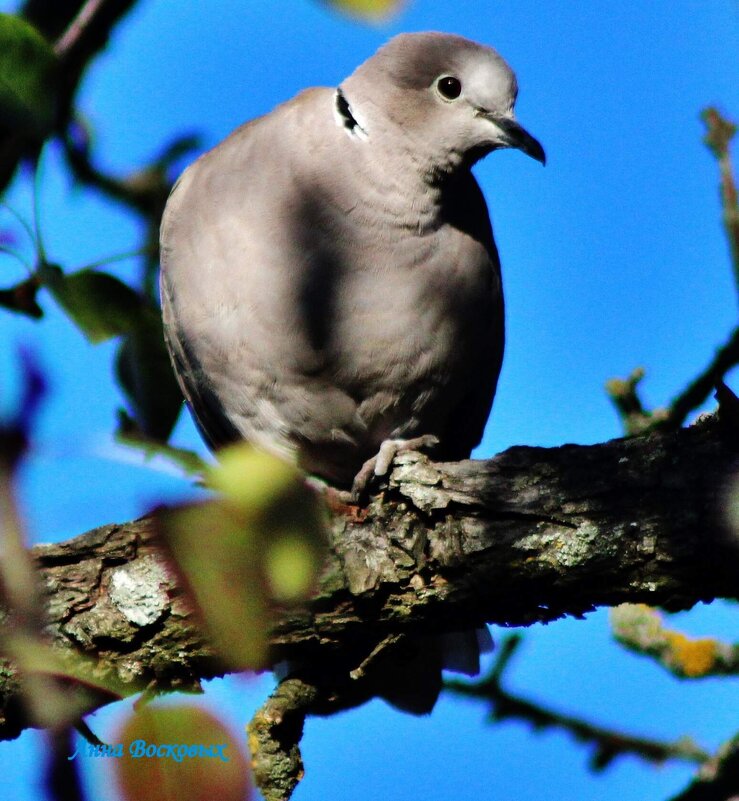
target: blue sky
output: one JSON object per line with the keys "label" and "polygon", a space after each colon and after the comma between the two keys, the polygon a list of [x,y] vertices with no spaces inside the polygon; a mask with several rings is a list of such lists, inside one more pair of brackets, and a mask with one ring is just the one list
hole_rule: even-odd
{"label": "blue sky", "polygon": [[[702,144],[698,110],[712,103],[739,117],[739,9],[732,0],[626,0],[622,2],[408,0],[405,10],[384,25],[360,25],[311,0],[212,0],[208,3],[143,0],[86,77],[79,103],[93,125],[99,155],[108,170],[123,171],[144,163],[182,130],[197,130],[211,147],[237,125],[312,84],[335,85],[391,35],[403,31],[436,29],[459,33],[496,47],[517,72],[520,88],[517,116],[548,150],[546,169],[515,152],[495,153],[475,169],[489,203],[503,265],[508,317],[508,345],[498,396],[479,456],[489,456],[512,444],[592,443],[620,435],[619,425],[602,389],[604,381],[642,364],[648,371],[643,394],[652,405],[664,404],[702,368],[736,322],[736,300],[720,218],[715,162]],[[309,721],[303,743],[308,773],[294,799],[375,799],[379,794],[410,799],[494,798],[665,799],[685,784],[690,770],[668,765],[658,771],[627,758],[597,778],[588,773],[584,751],[560,734],[531,735],[521,724],[485,725],[480,706],[443,700],[429,720],[402,716],[379,702],[332,719]],[[33,346],[51,379],[51,390],[21,484],[21,502],[32,540],[64,539],[99,524],[130,519],[160,501],[189,497],[193,491],[182,479],[154,466],[142,466],[111,442],[114,410],[120,402],[109,371],[112,344],[90,346],[45,298],[48,316],[41,324],[0,314],[0,409],[13,406],[14,342]],[[733,734],[739,708],[736,680],[680,683],[611,643],[604,611],[586,619],[532,628],[510,678],[516,689],[559,707],[646,735],[670,738],[689,732],[710,749]],[[42,231],[49,256],[69,269],[136,247],[137,225],[120,209],[70,186],[53,148],[47,154],[40,202]],[[270,686],[267,678],[214,683],[207,696],[239,731]],[[36,735],[0,747],[8,798],[35,798]],[[676,623],[695,633],[732,635],[732,608],[719,604],[679,616]],[[18,212],[30,215],[29,180],[20,175],[9,199]],[[176,432],[177,443],[203,449],[185,414]],[[92,723],[106,738],[121,710],[99,714]],[[1,260],[3,287],[21,276],[15,263]],[[111,801],[116,797],[104,778],[95,785],[96,798]],[[122,262],[110,268],[124,278],[137,274],[135,264]],[[0,10],[13,10],[16,2],[0,2]],[[0,216],[0,227],[12,227],[10,218]]]}

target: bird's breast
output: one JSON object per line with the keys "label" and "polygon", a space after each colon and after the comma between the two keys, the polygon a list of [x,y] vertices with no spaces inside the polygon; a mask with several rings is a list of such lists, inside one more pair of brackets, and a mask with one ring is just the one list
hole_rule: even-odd
{"label": "bird's breast", "polygon": [[420,232],[417,228],[395,224],[390,219],[376,231],[371,225],[336,240],[334,279],[331,290],[322,294],[322,304],[310,308],[310,313],[324,321],[325,350],[334,356],[337,379],[357,383],[371,390],[392,386],[412,390],[419,380],[446,385],[468,363],[478,336],[484,337],[493,312],[494,295],[491,291],[494,267],[490,256],[483,247],[455,232],[441,227]]}

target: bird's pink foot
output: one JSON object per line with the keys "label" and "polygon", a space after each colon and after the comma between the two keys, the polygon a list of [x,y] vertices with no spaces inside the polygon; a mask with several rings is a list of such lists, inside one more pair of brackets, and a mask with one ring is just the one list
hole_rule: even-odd
{"label": "bird's pink foot", "polygon": [[367,492],[371,481],[376,477],[386,476],[389,472],[393,461],[397,455],[403,452],[422,449],[428,450],[438,445],[439,439],[434,435],[428,434],[406,440],[402,439],[390,439],[383,441],[377,454],[366,461],[355,477],[352,485],[351,496],[355,502],[364,496]]}

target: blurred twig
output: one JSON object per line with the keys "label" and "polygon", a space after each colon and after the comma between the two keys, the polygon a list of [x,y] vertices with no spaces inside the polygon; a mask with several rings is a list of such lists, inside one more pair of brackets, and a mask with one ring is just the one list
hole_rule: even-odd
{"label": "blurred twig", "polygon": [[29,353],[21,353],[21,363],[24,371],[22,396],[16,413],[0,423],[0,596],[3,619],[1,646],[4,673],[17,677],[23,692],[23,706],[34,725],[46,728],[49,748],[45,779],[48,796],[53,801],[81,801],[84,797],[76,763],[69,760],[75,721],[79,720],[84,707],[79,704],[80,697],[65,680],[71,677],[57,672],[60,666],[48,643],[46,628],[48,621],[37,568],[32,555],[25,545],[22,520],[17,507],[15,489],[17,469],[28,447],[31,430],[45,389],[43,376]]}
{"label": "blurred twig", "polygon": [[687,387],[672,400],[668,407],[651,410],[646,409],[638,394],[638,386],[645,374],[644,368],[636,368],[627,379],[610,379],[606,385],[606,390],[621,418],[625,433],[633,436],[652,430],[673,430],[682,426],[691,412],[702,404],[721,383],[727,372],[739,363],[739,328],[736,328],[726,343],[718,349],[710,363],[689,383]]}
{"label": "blurred twig", "polygon": [[691,638],[680,632],[666,628],[659,613],[650,607],[640,604],[624,604],[611,610],[611,623],[615,638],[626,647],[637,653],[653,657],[664,667],[681,678],[701,678],[709,676],[739,674],[739,646],[727,644],[713,638]]}
{"label": "blurred twig", "polygon": [[32,555],[26,547],[22,522],[17,507],[15,489],[17,468],[28,447],[29,434],[44,392],[45,384],[42,374],[29,354],[22,353],[23,393],[16,413],[0,424],[0,597],[7,616],[3,626],[2,653],[21,667],[25,704],[35,725],[55,727],[65,720],[64,710],[68,707],[64,694],[49,675],[26,667],[38,665],[42,644],[42,634],[47,621],[40,590],[40,581]]}
{"label": "blurred twig", "polygon": [[656,417],[657,413],[646,408],[638,394],[637,389],[639,384],[645,376],[645,371],[642,367],[634,369],[626,379],[612,378],[606,384],[606,391],[614,405],[621,419],[624,430],[627,435],[634,436],[644,432],[655,426],[656,419],[663,419]]}
{"label": "blurred twig", "polygon": [[672,758],[701,764],[710,756],[687,737],[669,743],[635,736],[593,724],[580,718],[558,712],[509,692],[502,685],[502,680],[512,658],[521,642],[520,636],[512,635],[502,641],[498,658],[487,676],[471,684],[458,681],[446,681],[444,688],[456,694],[486,701],[490,706],[489,716],[492,721],[502,721],[508,719],[518,719],[527,722],[536,730],[548,728],[560,729],[569,733],[578,741],[590,744],[595,748],[590,764],[595,771],[608,767],[618,756],[633,755],[652,763],[660,764]]}
{"label": "blurred twig", "polygon": [[736,287],[739,295],[739,209],[736,183],[734,179],[730,148],[731,142],[737,131],[737,126],[730,120],[722,116],[716,108],[710,107],[704,110],[701,116],[708,129],[703,140],[718,161],[720,173],[720,190],[724,224],[729,244]]}
{"label": "blurred twig", "polygon": [[56,0],[52,4],[46,0],[25,0],[21,8],[21,14],[39,30],[53,44],[61,64],[58,89],[58,131],[63,130],[66,125],[82,75],[93,60],[107,45],[112,31],[121,20],[136,4],[137,0]]}
{"label": "blurred twig", "polygon": [[63,58],[80,40],[82,36],[96,16],[100,11],[106,0],[86,0],[86,1],[61,37],[57,41],[54,46],[54,51],[59,57]]}
{"label": "blurred twig", "polygon": [[16,469],[27,448],[30,429],[44,391],[43,376],[29,355],[25,353],[22,358],[24,366],[24,378],[23,393],[17,414],[0,423],[0,582],[3,603],[12,611],[15,630],[27,635],[33,635],[41,630],[43,623],[42,605],[37,590],[37,578],[32,558],[25,546],[22,528],[16,507],[14,490]]}
{"label": "blurred twig", "polygon": [[678,795],[673,797],[670,801],[735,801],[739,796],[739,735],[722,747],[716,756],[707,761],[701,768],[697,776],[691,783],[689,787]]}
{"label": "blurred twig", "polygon": [[[46,87],[53,101],[50,108],[52,128],[43,132],[44,137],[61,133],[66,128],[77,91],[86,68],[106,45],[112,30],[138,0],[103,0],[93,3],[82,0],[24,0],[18,14],[28,22],[50,43],[57,43],[57,58],[49,49],[51,74],[47,75]],[[23,161],[35,161],[42,143],[37,136],[8,127],[6,119],[0,121],[0,190],[4,189],[12,178],[19,163]],[[80,16],[82,6],[88,6],[87,11]]]}
{"label": "blurred twig", "polygon": [[170,174],[172,164],[200,147],[199,138],[193,134],[185,134],[177,137],[161,149],[147,166],[123,178],[108,174],[95,164],[91,148],[90,134],[82,120],[75,120],[70,123],[63,139],[64,151],[71,170],[77,180],[119,202],[141,216],[144,223],[144,233],[141,251],[144,255],[143,286],[146,295],[152,298],[156,298],[156,278],[158,267],[158,245],[160,220],[172,185]]}
{"label": "blurred twig", "polygon": [[48,795],[53,801],[83,801],[85,798],[79,773],[79,760],[70,760],[69,755],[74,753],[73,728],[68,727],[64,729],[48,732],[49,751],[47,758],[45,782]]}
{"label": "blurred twig", "polygon": [[[643,368],[636,368],[627,379],[610,379],[605,388],[621,419],[625,434],[632,436],[652,430],[673,430],[682,426],[690,413],[704,403],[723,380],[728,371],[739,363],[739,328],[735,328],[724,345],[719,348],[709,363],[686,388],[675,397],[666,408],[647,410],[638,395],[638,385],[645,375]],[[728,240],[736,288],[739,294],[739,208],[730,150],[730,143],[737,129],[735,124],[722,116],[715,108],[707,108],[700,115],[708,128],[704,140],[718,161],[720,174],[722,214]]]}

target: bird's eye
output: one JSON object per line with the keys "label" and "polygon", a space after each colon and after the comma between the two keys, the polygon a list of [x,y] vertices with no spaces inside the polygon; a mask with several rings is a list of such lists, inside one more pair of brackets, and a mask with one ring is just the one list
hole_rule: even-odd
{"label": "bird's eye", "polygon": [[437,88],[442,97],[448,100],[454,100],[460,96],[462,89],[461,82],[456,77],[450,76],[443,76],[437,80]]}

